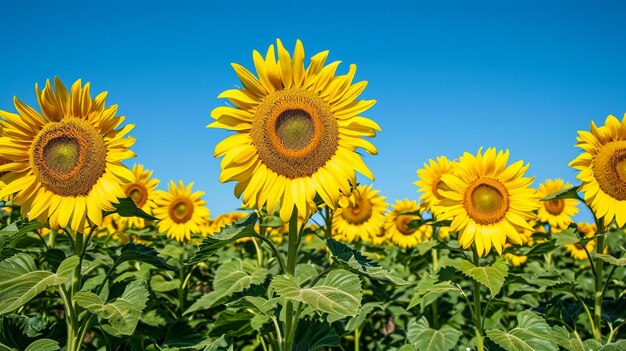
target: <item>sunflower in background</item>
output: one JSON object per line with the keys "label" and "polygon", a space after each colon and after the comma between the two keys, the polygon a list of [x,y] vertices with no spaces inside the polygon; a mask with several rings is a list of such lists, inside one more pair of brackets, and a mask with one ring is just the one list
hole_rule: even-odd
{"label": "sunflower in background", "polygon": [[411,201],[406,199],[402,200],[397,200],[392,209],[386,216],[385,228],[386,234],[391,240],[395,244],[403,248],[407,248],[412,247],[432,237],[433,230],[431,225],[425,224],[419,226],[413,227],[410,223],[416,220],[423,220],[421,213],[424,209],[415,200]]}
{"label": "sunflower in background", "polygon": [[444,156],[439,156],[435,160],[429,159],[428,164],[424,162],[424,168],[417,170],[418,180],[414,183],[418,188],[418,193],[422,193],[419,200],[424,206],[426,210],[432,213],[438,212],[434,208],[436,205],[442,198],[439,192],[441,190],[450,190],[447,185],[440,180],[443,174],[454,174],[455,162],[450,161]]}
{"label": "sunflower in background", "polygon": [[[131,198],[134,202],[136,206],[151,216],[155,207],[155,200],[157,196],[156,188],[160,182],[158,178],[152,178],[153,170],[145,170],[143,165],[134,163],[132,171],[135,176],[135,181],[131,183],[124,185],[123,189],[127,197]],[[137,217],[122,217],[118,215],[114,215],[114,219],[118,226],[125,228],[144,229],[147,225],[145,219]]]}
{"label": "sunflower in background", "polygon": [[[549,224],[552,232],[557,232],[566,229],[573,221],[572,217],[578,213],[578,200],[574,199],[554,199],[556,200],[541,201],[541,205],[538,210],[538,219],[540,222]],[[538,190],[540,198],[544,198],[557,192],[569,189],[572,187],[570,183],[566,183],[561,179],[547,179],[544,183],[540,184]]]}
{"label": "sunflower in background", "polygon": [[480,256],[488,255],[492,247],[501,255],[507,240],[514,244],[521,244],[522,240],[518,231],[533,229],[527,222],[535,217],[533,212],[540,206],[535,189],[529,188],[534,179],[523,176],[528,167],[521,160],[506,167],[510,151],[496,153],[496,148],[489,148],[483,155],[481,147],[476,156],[466,153],[460,158],[455,174],[444,174],[441,179],[452,190],[439,192],[443,198],[437,205],[443,208],[438,219],[443,220],[452,220],[450,230],[459,232],[459,242],[466,249],[474,244]]}
{"label": "sunflower in background", "polygon": [[621,122],[611,114],[606,118],[604,126],[597,127],[595,123],[591,121],[591,132],[579,130],[576,145],[585,151],[570,163],[570,166],[580,171],[576,178],[583,182],[578,190],[583,192],[585,202],[592,210],[598,219],[603,218],[606,225],[614,220],[621,229],[626,223],[626,113]]}
{"label": "sunflower in background", "polygon": [[102,211],[113,211],[116,203],[125,196],[122,185],[134,181],[134,174],[120,162],[136,155],[128,148],[136,142],[134,138],[126,136],[135,126],[129,124],[117,130],[124,121],[124,117],[116,116],[117,105],[105,107],[106,91],[92,99],[90,93],[90,83],[83,85],[80,80],[76,81],[68,92],[60,80],[55,77],[54,90],[48,80],[42,92],[35,86],[41,114],[15,97],[14,104],[18,114],[0,111],[3,130],[0,139],[0,158],[10,160],[0,167],[0,172],[10,172],[2,179],[7,183],[0,191],[0,199],[13,194],[13,203],[20,206],[22,216],[30,220],[35,219],[43,223],[48,222],[53,229],[70,228],[74,231],[81,231],[92,223],[99,227],[102,223]]}
{"label": "sunflower in background", "polygon": [[166,234],[170,238],[175,238],[178,242],[191,241],[191,234],[200,234],[201,232],[203,223],[205,223],[210,214],[205,201],[200,198],[205,194],[201,191],[192,192],[193,181],[186,186],[181,180],[178,185],[172,180],[168,186],[168,191],[157,190],[158,195],[155,201],[156,207],[154,210],[154,214],[159,220],[157,224],[159,231]]}
{"label": "sunflower in background", "polygon": [[384,213],[387,209],[388,205],[385,201],[385,197],[378,195],[380,190],[373,190],[373,184],[365,186],[358,185],[349,196],[342,197],[339,202],[340,207],[333,213],[332,230],[332,234],[334,238],[340,241],[349,242],[360,240],[369,241],[383,231],[383,227],[385,219]]}
{"label": "sunflower in background", "polygon": [[277,39],[277,53],[271,44],[264,59],[256,50],[252,53],[257,76],[238,64],[232,65],[244,88],[223,91],[218,97],[228,99],[235,107],[224,106],[215,108],[210,115],[216,120],[207,127],[221,128],[238,132],[220,142],[215,149],[215,157],[222,157],[220,182],[236,181],[235,196],[243,198],[244,207],[262,209],[265,205],[271,213],[280,205],[280,218],[287,223],[295,206],[301,218],[309,218],[317,209],[314,199],[318,193],[326,205],[334,210],[341,194],[349,194],[358,172],[373,180],[373,175],[355,149],[361,148],[370,154],[377,154],[377,148],[361,137],[373,137],[380,128],[375,122],[360,115],[375,104],[375,100],[357,100],[368,83],[364,81],[352,83],[357,67],[353,64],[346,75],[335,75],[340,61],[324,66],[329,51],[320,52],[312,57],[306,70],[304,49],[301,42],[297,40],[292,58],[281,42]]}
{"label": "sunflower in background", "polygon": [[[587,252],[592,253],[596,246],[596,240],[591,240],[584,245],[580,244],[568,244],[564,245],[565,250],[570,253],[570,254],[574,260],[586,260],[588,257]],[[577,230],[581,237],[586,238],[593,237],[597,232],[597,227],[595,224],[585,223],[577,223]],[[585,248],[587,251],[586,253]]]}

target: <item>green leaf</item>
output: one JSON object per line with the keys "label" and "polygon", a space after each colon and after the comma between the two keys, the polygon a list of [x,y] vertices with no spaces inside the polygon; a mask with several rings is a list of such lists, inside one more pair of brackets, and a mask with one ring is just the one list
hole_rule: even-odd
{"label": "green leaf", "polygon": [[123,217],[137,217],[145,219],[151,221],[155,221],[159,219],[147,213],[141,209],[137,207],[134,201],[130,198],[120,198],[118,204],[113,204],[116,210],[104,214],[107,215],[115,213]]}
{"label": "green leaf", "polygon": [[322,322],[315,320],[310,320],[300,320],[297,327],[295,337],[296,342],[293,348],[294,351],[313,351],[327,347],[334,347],[338,346],[341,339],[335,332],[327,322]]}
{"label": "green leaf", "polygon": [[600,348],[599,351],[626,351],[626,340],[620,340],[614,343],[608,344],[607,344]]}
{"label": "green leaf", "polygon": [[580,239],[576,234],[573,228],[569,228],[565,230],[558,233],[556,233],[552,234],[552,238],[556,240],[555,244],[556,246],[560,246],[568,244],[574,244],[579,243]]}
{"label": "green leaf", "polygon": [[196,252],[195,250],[194,256],[185,264],[190,265],[198,263],[215,254],[219,249],[240,238],[253,236],[256,232],[253,226],[257,223],[258,215],[253,211],[250,215],[235,222],[214,235],[205,237]]}
{"label": "green leaf", "polygon": [[541,201],[548,201],[562,199],[576,199],[582,202],[584,202],[582,198],[578,195],[578,187],[573,187],[568,189],[557,192],[547,196],[547,197],[541,199]]}
{"label": "green leaf", "polygon": [[198,299],[194,304],[185,311],[186,314],[202,309],[208,309],[212,307],[223,298],[230,296],[237,292],[241,292],[248,288],[254,284],[262,284],[265,280],[267,276],[267,269],[258,267],[257,261],[249,260],[232,259],[221,265],[216,271],[213,286],[214,290]]}
{"label": "green leaf", "polygon": [[418,244],[416,247],[420,256],[425,254],[429,252],[434,248],[440,244],[437,241],[433,240],[427,240],[429,241],[424,241]]}
{"label": "green leaf", "polygon": [[39,339],[30,344],[25,350],[26,351],[55,351],[60,349],[59,343],[56,341],[49,339]]}
{"label": "green leaf", "polygon": [[515,328],[508,332],[495,329],[487,330],[486,333],[489,338],[507,351],[531,351],[554,350],[558,349],[557,343],[552,340],[551,334],[552,330],[544,319],[537,315],[527,310],[521,312],[517,315],[518,327]]}
{"label": "green leaf", "polygon": [[356,316],[360,306],[362,296],[361,287],[361,283],[358,276],[346,270],[338,269],[332,271],[312,287],[308,288],[302,288],[295,282],[293,278],[286,276],[279,276],[274,278],[271,285],[279,296],[284,299],[299,301],[308,305],[320,312],[329,313],[345,316]]}
{"label": "green leaf", "polygon": [[220,338],[210,343],[204,350],[205,351],[231,351],[233,350],[233,346],[230,340],[226,335],[222,335]]}
{"label": "green leaf", "polygon": [[0,247],[7,246],[14,246],[15,242],[22,237],[28,233],[44,227],[46,226],[41,223],[33,221],[34,222],[20,223],[19,227],[17,223],[12,223],[8,225],[0,230]]}
{"label": "green leaf", "polygon": [[427,318],[423,317],[418,320],[412,320],[409,324],[407,332],[407,338],[409,342],[416,346],[419,351],[447,351],[453,349],[457,344],[462,333],[449,325],[445,325],[439,330],[430,328]]}
{"label": "green leaf", "polygon": [[365,257],[359,252],[350,248],[350,247],[331,238],[327,240],[327,245],[332,254],[336,264],[350,271],[367,277],[373,279],[391,282],[396,285],[408,285],[408,282],[394,275],[390,272],[381,267],[376,263]]}
{"label": "green leaf", "polygon": [[561,326],[553,326],[551,334],[551,339],[555,342],[560,346],[569,351],[587,351],[592,350],[596,351],[600,349],[601,345],[596,341],[592,339],[582,342],[579,338],[571,336],[567,329]]}
{"label": "green leaf", "polygon": [[16,351],[16,349],[12,348],[9,347],[1,343],[0,344],[0,351]]}
{"label": "green leaf", "polygon": [[111,302],[105,304],[99,296],[90,292],[78,292],[75,297],[76,302],[82,307],[97,315],[101,318],[108,320],[111,326],[117,333],[125,335],[130,335],[134,332],[142,312],[145,307],[149,294],[145,282],[141,281],[133,281],[127,285],[122,295]]}
{"label": "green leaf", "polygon": [[150,286],[154,292],[166,292],[171,291],[177,289],[182,285],[179,279],[167,280],[161,275],[153,275],[150,280]]}
{"label": "green leaf", "polygon": [[424,308],[437,300],[441,296],[450,292],[462,292],[459,287],[450,282],[451,281],[438,282],[437,276],[430,276],[422,280],[418,284],[416,292],[407,309],[410,309],[418,305]]}
{"label": "green leaf", "polygon": [[477,267],[468,261],[463,261],[459,263],[460,270],[465,274],[489,289],[492,297],[498,294],[504,283],[505,278],[508,273],[508,265],[505,258],[498,258],[492,266],[485,266]]}
{"label": "green leaf", "polygon": [[118,266],[122,263],[127,261],[134,260],[150,264],[156,268],[166,270],[177,270],[177,268],[171,265],[167,264],[163,258],[158,256],[158,252],[153,248],[140,244],[136,244],[131,242],[123,246],[119,257],[114,257],[115,259],[114,267]]}
{"label": "green leaf", "polygon": [[79,262],[78,256],[72,256],[67,258],[60,264],[56,274],[46,271],[38,270],[32,257],[28,254],[20,253],[4,261],[0,262],[0,315],[8,313],[15,310],[23,305],[40,293],[50,287],[65,284]]}
{"label": "green leaf", "polygon": [[626,257],[621,258],[619,259],[614,257],[610,255],[600,254],[594,253],[592,257],[597,258],[612,265],[617,266],[626,266]]}
{"label": "green leaf", "polygon": [[363,305],[359,310],[358,314],[354,317],[350,318],[346,326],[346,331],[351,332],[355,330],[361,326],[366,320],[371,313],[376,309],[384,310],[382,303],[378,302],[370,302]]}
{"label": "green leaf", "polygon": [[243,337],[245,335],[251,334],[254,330],[251,325],[251,321],[254,316],[253,314],[245,310],[238,310],[226,309],[218,315],[217,319],[213,325],[213,327],[209,332],[209,336],[214,337],[225,335],[233,336],[238,339]]}
{"label": "green leaf", "polygon": [[177,321],[170,325],[167,331],[164,342],[162,346],[169,348],[191,348],[203,342],[204,341],[204,337],[185,322]]}

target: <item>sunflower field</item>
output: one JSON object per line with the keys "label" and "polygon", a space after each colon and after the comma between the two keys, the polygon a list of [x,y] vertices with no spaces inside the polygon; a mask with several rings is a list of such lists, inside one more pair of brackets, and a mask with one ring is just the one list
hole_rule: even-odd
{"label": "sunflower field", "polygon": [[[355,80],[356,65],[340,75],[340,61],[328,62],[328,50],[307,57],[300,40],[290,52],[279,39],[264,54],[253,50],[253,69],[231,64],[241,87],[223,91],[218,97],[227,103],[213,109],[208,127],[225,130],[214,151],[221,182],[233,182],[242,207],[229,213],[210,213],[202,192],[179,180],[160,181],[147,164],[128,165],[134,155],[132,129],[103,92],[93,96],[90,83],[74,82],[68,87],[57,78],[35,87],[37,107],[14,98],[15,111],[0,112],[0,350],[240,350],[251,351],[356,350],[405,351],[486,350],[529,351],[536,350],[603,351],[626,350],[626,120],[609,115],[602,123],[581,126],[575,144],[580,154],[569,163],[579,183],[569,184],[561,179],[535,179],[525,161],[511,159],[509,152],[488,146],[459,155],[438,156],[416,167],[415,190],[420,200],[389,199],[377,189],[365,156],[378,154],[374,137],[382,128],[366,114],[376,101],[359,99],[368,82]],[[593,214],[593,223],[574,222],[574,216],[585,207]]]}

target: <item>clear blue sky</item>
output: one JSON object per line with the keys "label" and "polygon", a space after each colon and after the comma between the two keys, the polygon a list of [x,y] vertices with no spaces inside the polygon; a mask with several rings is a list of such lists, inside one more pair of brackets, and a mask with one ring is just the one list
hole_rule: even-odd
{"label": "clear blue sky", "polygon": [[622,2],[537,1],[381,2],[286,2],[280,3],[230,1],[216,2],[108,2],[95,6],[91,2],[1,1],[0,109],[14,111],[12,99],[15,95],[34,105],[34,84],[58,75],[68,85],[78,78],[92,82],[92,92],[109,91],[108,103],[117,103],[128,121],[135,124],[137,161],[153,169],[163,186],[171,179],[196,182],[196,188],[206,192],[205,199],[214,215],[232,210],[241,204],[233,195],[234,183],[219,184],[219,160],[212,158],[214,145],[229,134],[225,131],[205,129],[211,109],[225,103],[216,97],[220,92],[240,84],[229,64],[234,61],[252,68],[252,49],[263,51],[279,37],[291,51],[297,37],[303,41],[307,58],[319,51],[330,49],[330,60],[343,60],[340,70],[346,72],[350,63],[358,64],[357,79],[370,81],[362,97],[379,101],[365,115],[377,121],[384,129],[373,141],[381,153],[365,158],[376,176],[376,185],[391,201],[406,197],[416,199],[416,171],[428,159],[441,154],[453,158],[465,151],[475,152],[481,146],[511,149],[511,160],[522,159],[531,163],[530,173],[539,181],[558,176],[575,183],[575,172],[566,165],[580,152],[574,146],[578,129],[588,129],[591,119],[601,122],[609,113],[621,117],[626,111],[626,5]]}

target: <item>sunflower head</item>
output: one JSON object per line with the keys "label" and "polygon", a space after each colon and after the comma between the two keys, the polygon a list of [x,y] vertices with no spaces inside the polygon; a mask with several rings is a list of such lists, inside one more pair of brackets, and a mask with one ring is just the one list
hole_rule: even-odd
{"label": "sunflower head", "polygon": [[392,242],[401,247],[405,248],[412,247],[432,237],[432,226],[428,224],[423,224],[419,225],[419,221],[423,220],[422,213],[424,208],[418,204],[415,200],[411,201],[406,199],[397,201],[392,207],[391,211],[387,213],[386,218],[385,226],[386,235],[390,238]]}
{"label": "sunflower head", "polygon": [[[538,211],[538,220],[543,223],[548,223],[552,229],[558,231],[563,230],[569,226],[573,221],[572,217],[578,212],[578,201],[575,199],[556,199],[554,200],[542,201]],[[561,179],[547,179],[544,183],[540,184],[538,191],[540,197],[544,198],[560,191],[566,190],[572,187],[570,183],[566,183]]]}
{"label": "sunflower head", "polygon": [[340,201],[341,207],[334,212],[332,225],[334,238],[341,241],[352,242],[359,239],[372,242],[371,237],[380,236],[383,231],[384,219],[384,214],[388,205],[385,201],[385,197],[378,195],[379,191],[374,189],[372,184],[365,186],[358,185],[349,196],[343,197]]}
{"label": "sunflower head", "polygon": [[155,201],[156,208],[154,210],[155,217],[160,219],[157,225],[160,232],[167,233],[167,237],[174,238],[180,242],[191,240],[191,234],[201,234],[203,229],[203,225],[209,217],[210,213],[201,197],[204,193],[200,191],[192,192],[193,182],[186,185],[180,180],[177,186],[172,180],[168,186],[168,193],[161,190],[157,191],[157,197]]}
{"label": "sunflower head", "polygon": [[6,160],[0,167],[0,172],[7,172],[1,179],[7,183],[0,191],[0,199],[13,194],[13,202],[21,207],[22,214],[25,218],[48,222],[53,229],[70,227],[73,231],[82,231],[92,223],[98,226],[102,225],[102,211],[114,210],[113,204],[125,196],[122,185],[134,181],[134,174],[120,162],[135,155],[129,148],[136,140],[125,135],[133,129],[133,125],[127,125],[119,129],[125,117],[116,116],[117,105],[105,107],[106,91],[92,98],[90,94],[90,83],[83,85],[80,80],[76,81],[69,92],[57,77],[54,82],[54,89],[48,80],[43,90],[36,89],[40,113],[15,97],[14,102],[18,114],[0,111],[2,134],[0,138],[0,159]]}
{"label": "sunflower head", "polygon": [[417,172],[418,180],[414,184],[418,186],[418,192],[422,193],[420,200],[424,205],[426,209],[436,215],[437,211],[435,204],[442,198],[439,192],[451,190],[447,186],[441,179],[443,174],[454,174],[454,170],[455,162],[449,160],[444,156],[439,156],[434,160],[430,159],[428,163],[424,163],[424,168],[418,170]]}
{"label": "sunflower head", "polygon": [[[565,250],[570,253],[570,254],[573,259],[578,261],[588,259],[587,252],[593,252],[596,246],[596,239],[590,241],[583,245],[578,243],[574,244],[568,244],[564,245]],[[582,222],[577,224],[577,230],[581,237],[585,238],[589,238],[594,236],[597,232],[597,225],[588,223]]]}
{"label": "sunflower head", "polygon": [[533,230],[527,222],[534,217],[534,212],[539,206],[538,197],[535,190],[529,187],[534,178],[525,178],[524,174],[528,167],[522,160],[506,166],[509,156],[509,151],[496,152],[495,148],[490,148],[483,154],[481,148],[476,155],[465,153],[460,159],[455,174],[444,174],[441,179],[451,189],[447,191],[439,191],[443,198],[437,205],[443,207],[440,218],[452,220],[450,231],[459,231],[459,241],[465,249],[475,244],[479,256],[486,255],[494,248],[501,255],[507,239],[516,245],[521,243],[519,232],[524,229]]}
{"label": "sunflower head", "polygon": [[[133,200],[136,206],[152,216],[155,207],[156,189],[160,181],[157,179],[152,177],[153,171],[144,169],[144,166],[140,164],[133,165],[132,171],[135,176],[135,181],[124,185],[123,188],[125,195]],[[116,216],[115,219],[119,224],[121,226],[129,228],[141,229],[147,226],[150,222],[138,217],[124,217]]]}
{"label": "sunflower head", "polygon": [[591,126],[591,131],[579,131],[576,146],[580,147],[583,151],[577,158],[570,162],[570,166],[580,171],[576,178],[583,182],[579,188],[584,194],[584,200],[594,213],[597,218],[603,218],[607,224],[614,220],[621,229],[626,223],[626,113],[620,122],[616,117],[609,115],[605,121],[605,125],[599,127],[592,121]]}
{"label": "sunflower head", "polygon": [[276,49],[271,44],[264,58],[258,51],[252,52],[256,75],[239,64],[232,65],[244,88],[223,91],[218,97],[228,99],[233,106],[215,108],[210,115],[216,120],[208,126],[237,132],[219,143],[215,149],[215,157],[222,157],[220,178],[221,182],[236,181],[235,194],[239,198],[242,194],[245,207],[261,209],[265,206],[270,213],[280,206],[280,217],[287,222],[295,206],[301,218],[308,218],[316,209],[314,198],[319,195],[328,206],[334,209],[341,194],[349,194],[358,172],[373,180],[373,175],[355,150],[360,147],[370,154],[377,154],[376,148],[361,137],[373,137],[380,128],[375,122],[359,115],[374,105],[375,100],[357,100],[367,85],[365,81],[352,83],[357,67],[351,64],[348,74],[337,76],[338,61],[325,66],[328,50],[314,55],[306,69],[304,49],[301,42],[297,41],[292,57],[278,39]]}

